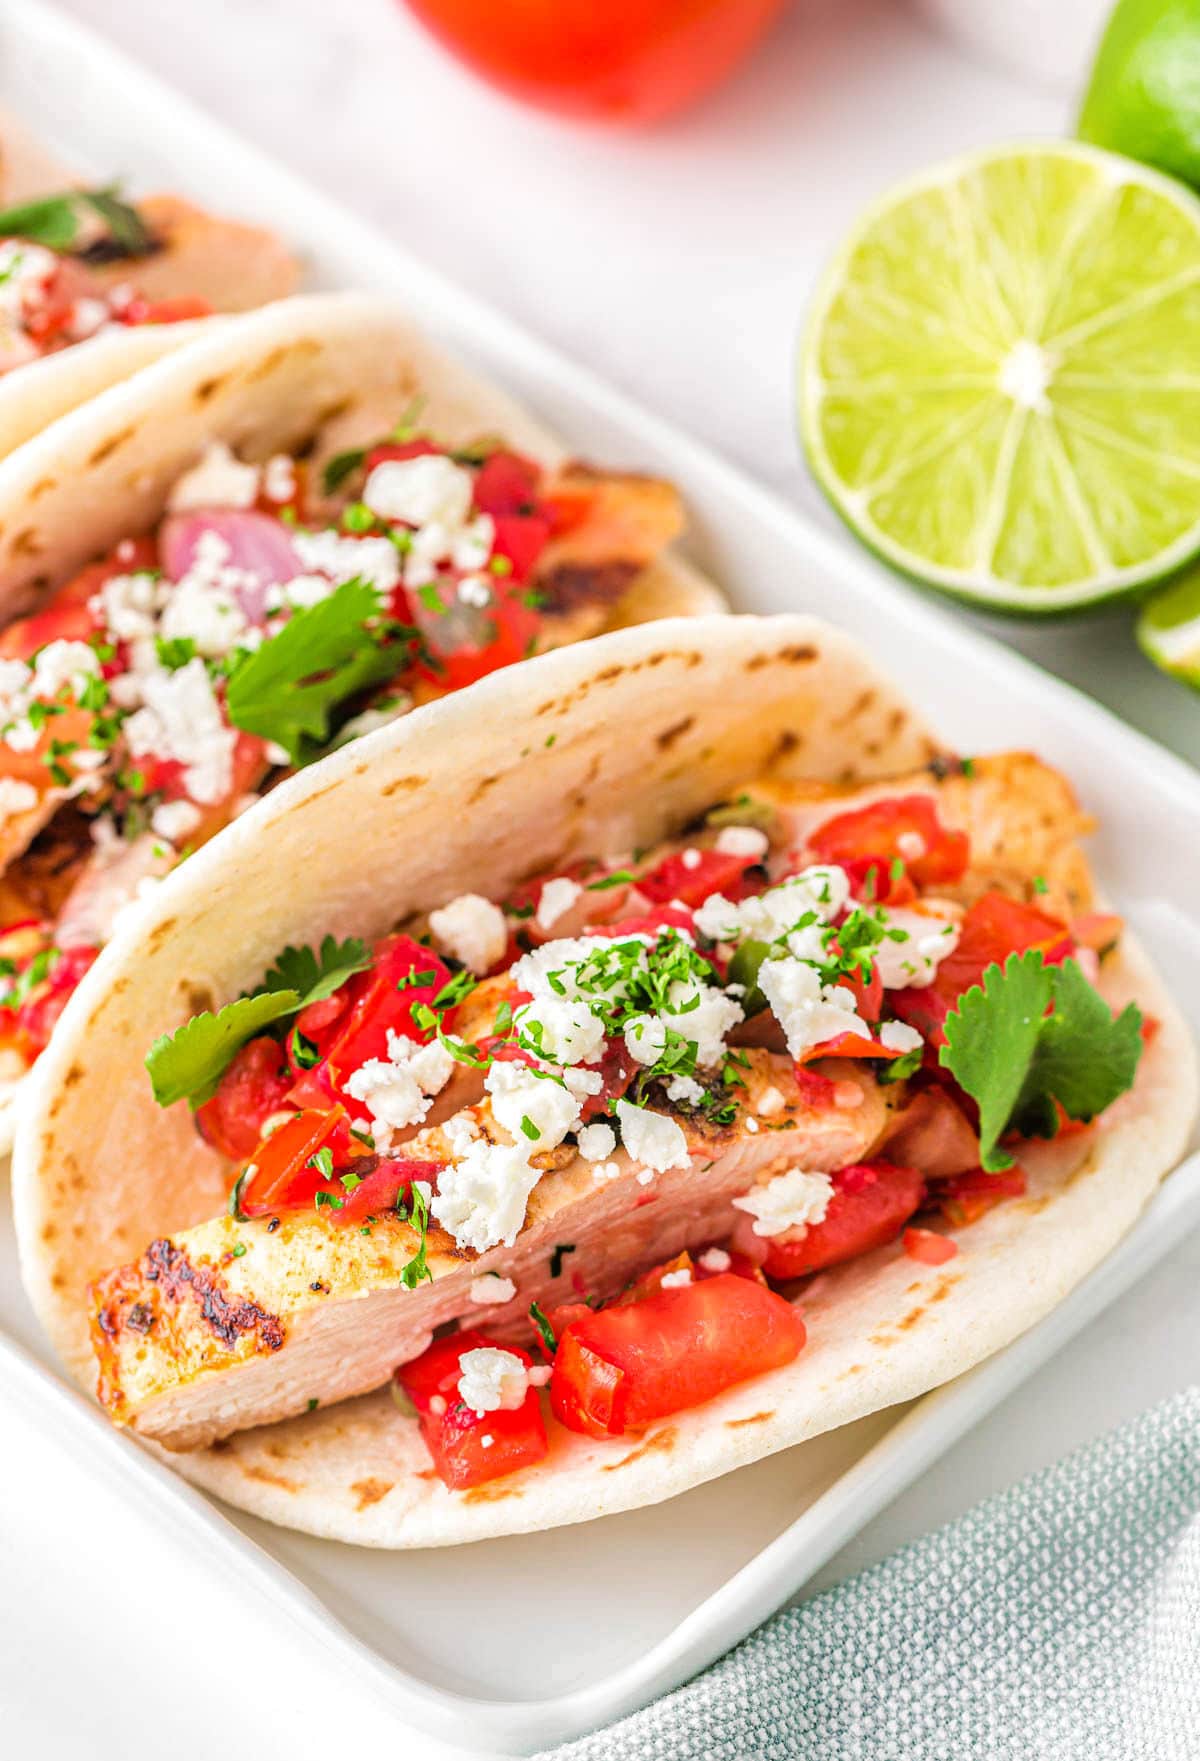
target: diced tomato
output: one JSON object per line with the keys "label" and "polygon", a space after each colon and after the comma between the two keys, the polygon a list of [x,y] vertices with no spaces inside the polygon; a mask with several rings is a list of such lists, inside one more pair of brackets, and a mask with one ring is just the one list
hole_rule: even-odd
{"label": "diced tomato", "polygon": [[381,443],[369,449],[365,459],[365,470],[369,473],[377,464],[391,460],[400,461],[428,455],[441,453],[445,450],[424,438],[415,438],[410,441]]}
{"label": "diced tomato", "polygon": [[875,1058],[889,1061],[907,1055],[904,1051],[886,1047],[873,1038],[859,1034],[847,1032],[805,1050],[797,1062],[797,1067],[802,1067],[806,1063],[831,1057],[852,1058]]}
{"label": "diced tomato", "polygon": [[701,1404],[735,1384],[793,1361],[805,1343],[805,1328],[798,1314],[784,1299],[750,1279],[725,1273],[677,1288],[666,1288],[638,1303],[604,1309],[573,1321],[560,1338],[551,1381],[551,1403],[556,1416],[568,1428],[600,1438],[640,1429],[672,1413]]}
{"label": "diced tomato", "polygon": [[119,311],[119,322],[129,326],[152,324],[160,325],[204,318],[212,315],[214,309],[207,300],[195,295],[182,295],[153,301],[137,297],[124,304]]}
{"label": "diced tomato", "polygon": [[336,1166],[345,1160],[351,1143],[345,1109],[337,1105],[329,1112],[310,1110],[298,1113],[255,1148],[240,1194],[240,1209],[246,1217],[262,1216],[309,1205],[326,1177],[311,1159],[322,1149],[329,1146]]}
{"label": "diced tomato", "polygon": [[532,652],[542,623],[528,596],[528,588],[512,576],[491,576],[492,600],[485,608],[464,608],[454,598],[455,581],[448,577],[441,596],[444,609],[429,608],[419,599],[411,604],[412,617],[421,630],[431,659],[418,661],[415,670],[426,682],[445,693],[462,689],[492,672],[521,661]]}
{"label": "diced tomato", "polygon": [[880,1161],[846,1167],[831,1176],[834,1193],[822,1222],[810,1225],[799,1239],[768,1239],[764,1269],[769,1277],[782,1280],[803,1276],[857,1257],[894,1240],[925,1199],[925,1182],[920,1170]]}
{"label": "diced tomato", "polygon": [[1110,913],[1090,912],[1075,918],[1070,925],[1071,940],[1078,947],[1088,948],[1099,954],[1104,954],[1117,944],[1123,928],[1123,919],[1118,915]]}
{"label": "diced tomato", "polygon": [[153,539],[141,538],[131,543],[120,560],[115,556],[88,566],[63,586],[43,609],[29,616],[9,623],[0,634],[0,657],[29,659],[49,642],[60,639],[86,641],[102,631],[103,623],[89,608],[89,604],[107,581],[118,575],[157,567],[157,553]]}
{"label": "diced tomato", "polygon": [[222,1154],[236,1161],[247,1161],[260,1142],[265,1121],[287,1107],[287,1096],[292,1080],[283,1046],[271,1036],[262,1036],[244,1043],[228,1066],[214,1095],[195,1111],[196,1124],[202,1136]]}
{"label": "diced tomato", "polygon": [[[506,908],[521,919],[522,933],[534,944],[579,935],[587,928],[608,924],[621,913],[630,892],[630,885],[623,881],[611,886],[595,884],[605,878],[605,869],[594,863],[580,862],[563,869],[540,874],[518,885],[506,899]],[[584,890],[546,929],[538,925],[537,914],[544,889],[551,881],[570,880]]]}
{"label": "diced tomato", "polygon": [[959,1250],[955,1241],[932,1230],[911,1226],[904,1231],[903,1242],[904,1252],[916,1262],[933,1266],[943,1264],[956,1256]]}
{"label": "diced tomato", "polygon": [[884,988],[876,968],[873,963],[866,978],[856,974],[840,977],[838,983],[851,990],[855,997],[857,1014],[868,1023],[877,1023],[882,1012]]}
{"label": "diced tomato", "polygon": [[[483,1484],[543,1459],[549,1447],[537,1391],[530,1387],[521,1406],[511,1410],[501,1409],[479,1415],[466,1406],[458,1391],[461,1358],[467,1351],[492,1347],[494,1342],[478,1331],[466,1330],[437,1339],[421,1357],[399,1367],[394,1377],[415,1405],[422,1434],[442,1482],[454,1491]],[[530,1368],[534,1360],[518,1347],[504,1346]]]}
{"label": "diced tomato", "polygon": [[485,459],[476,473],[474,487],[474,504],[479,511],[490,515],[493,519],[525,517],[538,513],[538,498],[542,474],[539,464],[515,453],[498,448]]}
{"label": "diced tomato", "polygon": [[34,987],[16,1012],[15,1038],[24,1055],[32,1062],[45,1048],[73,992],[98,956],[98,948],[79,947],[58,951],[44,983]]}
{"label": "diced tomato", "polygon": [[585,1097],[582,1103],[581,1114],[584,1123],[594,1120],[597,1116],[608,1113],[610,1103],[624,1096],[635,1076],[639,1067],[629,1054],[622,1038],[606,1041],[604,1053],[596,1067],[602,1079],[602,1086],[597,1094]]}
{"label": "diced tomato", "polygon": [[821,1073],[817,1072],[804,1065],[795,1065],[794,1074],[801,1101],[806,1106],[817,1108],[829,1108],[835,1105],[835,1080]]}
{"label": "diced tomato", "polygon": [[1027,1188],[1023,1171],[1018,1166],[995,1173],[990,1173],[978,1168],[957,1175],[936,1185],[933,1196],[946,1219],[955,1226],[966,1226],[976,1221],[989,1210],[1008,1197],[1022,1196]]}
{"label": "diced tomato", "polygon": [[677,928],[694,931],[694,921],[690,909],[677,909],[667,905],[653,912],[620,919],[615,922],[589,927],[584,934],[602,936],[615,940],[636,935],[656,935],[664,929]]}
{"label": "diced tomato", "polygon": [[993,962],[1003,964],[1009,954],[1037,947],[1043,949],[1049,963],[1065,958],[1072,946],[1065,924],[1048,913],[994,890],[983,894],[966,912],[957,945],[939,964],[931,988],[951,1006],[965,990],[980,983],[984,972]]}
{"label": "diced tomato", "polygon": [[[369,1118],[366,1106],[346,1094],[343,1082],[366,1061],[386,1057],[389,1030],[425,1044],[430,1034],[415,1023],[412,1012],[419,1003],[431,1008],[437,995],[450,980],[450,969],[427,947],[404,935],[393,935],[378,943],[371,968],[347,981],[347,1007],[342,1023],[327,1044],[323,1062],[301,1074],[289,1094],[289,1105],[325,1107],[334,1094],[353,1119]],[[422,982],[410,982],[416,975]]]}
{"label": "diced tomato", "polygon": [[835,816],[820,825],[809,839],[809,852],[817,862],[844,865],[877,862],[880,866],[876,898],[895,897],[882,889],[892,881],[891,866],[897,859],[904,864],[904,872],[920,890],[961,879],[969,861],[969,840],[964,832],[946,829],[939,820],[934,802],[926,795],[914,794],[881,799]]}
{"label": "diced tomato", "polygon": [[740,900],[755,890],[753,882],[747,878],[751,870],[761,866],[757,858],[722,852],[714,848],[690,852],[697,860],[689,862],[684,851],[670,854],[637,880],[637,890],[651,902],[667,904],[677,900],[689,907],[697,907],[716,892],[734,901]]}
{"label": "diced tomato", "polygon": [[547,1317],[556,1341],[560,1339],[567,1328],[576,1321],[586,1317],[594,1312],[591,1305],[583,1301],[570,1301],[556,1306],[549,1310]]}
{"label": "diced tomato", "polygon": [[[406,1206],[413,1181],[420,1180],[435,1186],[443,1165],[429,1161],[401,1158],[385,1158],[377,1161],[375,1166],[349,1192],[342,1179],[335,1178],[316,1188],[339,1202],[319,1207],[322,1215],[335,1224],[363,1223],[368,1216],[377,1216],[396,1208],[399,1198],[405,1198]],[[355,1175],[357,1170],[353,1158],[343,1170],[343,1175]],[[374,1158],[361,1158],[364,1165]],[[316,1203],[316,1191],[311,1202]]]}

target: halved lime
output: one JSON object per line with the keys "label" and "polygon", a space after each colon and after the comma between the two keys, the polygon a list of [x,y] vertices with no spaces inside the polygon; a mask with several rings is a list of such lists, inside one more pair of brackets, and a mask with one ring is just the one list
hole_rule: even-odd
{"label": "halved lime", "polygon": [[1169,178],[1100,149],[1068,143],[1004,147],[954,160],[899,188],[866,214],[825,276],[801,353],[801,432],[816,476],[847,524],[895,566],[930,584],[997,609],[1046,614],[1092,605],[1168,575],[1200,550],[1200,200]]}
{"label": "halved lime", "polygon": [[1142,610],[1137,627],[1138,641],[1148,656],[1163,670],[1200,689],[1200,572],[1191,571],[1154,596]]}

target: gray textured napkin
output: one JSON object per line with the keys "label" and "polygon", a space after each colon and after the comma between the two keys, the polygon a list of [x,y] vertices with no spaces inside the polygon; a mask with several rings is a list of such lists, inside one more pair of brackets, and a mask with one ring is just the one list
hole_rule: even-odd
{"label": "gray textured napkin", "polygon": [[695,1681],[607,1730],[547,1753],[560,1761],[1089,1761],[1200,1761],[1200,1388],[1183,1393],[841,1585],[775,1617]]}

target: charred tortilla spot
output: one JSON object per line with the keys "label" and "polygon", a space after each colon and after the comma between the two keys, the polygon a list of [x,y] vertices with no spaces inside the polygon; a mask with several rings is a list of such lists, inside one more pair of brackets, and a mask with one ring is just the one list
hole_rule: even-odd
{"label": "charred tortilla spot", "polygon": [[135,1302],[129,1310],[125,1318],[125,1325],[134,1332],[144,1335],[150,1332],[154,1324],[155,1318],[153,1312],[145,1303]]}
{"label": "charred tortilla spot", "polygon": [[[278,347],[269,352],[247,376],[248,383],[253,383],[260,379],[268,377],[274,373],[287,359],[289,352],[289,347]],[[290,348],[295,348],[300,345],[292,344]]]}
{"label": "charred tortilla spot", "polygon": [[111,456],[128,441],[133,438],[137,431],[133,426],[129,426],[108,438],[93,450],[87,461],[90,466],[98,465]]}
{"label": "charred tortilla spot", "polygon": [[792,665],[805,665],[814,662],[818,657],[818,650],[812,644],[799,644],[788,646],[781,651],[781,657],[785,663]]}
{"label": "charred tortilla spot", "polygon": [[661,731],[656,737],[655,742],[660,751],[667,751],[694,726],[695,716],[689,715]]}
{"label": "charred tortilla spot", "polygon": [[739,1428],[765,1422],[774,1417],[774,1409],[761,1411],[725,1422],[727,1428]]}
{"label": "charred tortilla spot", "polygon": [[72,1063],[62,1079],[62,1088],[68,1089],[78,1084],[84,1077],[85,1073],[82,1066],[77,1063]]}
{"label": "charred tortilla spot", "polygon": [[210,988],[203,985],[188,986],[186,993],[186,1004],[190,1015],[196,1015],[213,1010],[215,999]]}
{"label": "charred tortilla spot", "polygon": [[863,690],[856,696],[840,717],[836,718],[832,724],[836,728],[840,728],[856,721],[870,710],[876,701],[877,693],[874,686]]}
{"label": "charred tortilla spot", "polygon": [[420,776],[406,776],[395,779],[381,788],[379,792],[382,797],[387,798],[403,793],[414,793],[427,786],[429,778]]}
{"label": "charred tortilla spot", "polygon": [[16,534],[12,541],[11,549],[13,556],[35,556],[40,554],[43,547],[35,529],[27,528]]}
{"label": "charred tortilla spot", "polygon": [[595,677],[595,683],[602,684],[611,682],[621,677],[626,669],[621,665],[612,665],[601,670]]}
{"label": "charred tortilla spot", "polygon": [[900,1320],[896,1324],[898,1331],[908,1331],[915,1327],[926,1311],[925,1305],[917,1305]]}
{"label": "charred tortilla spot", "polygon": [[468,799],[468,805],[476,804],[500,779],[498,775],[492,774],[482,778],[477,782]]}
{"label": "charred tortilla spot", "polygon": [[147,938],[146,951],[152,953],[156,952],[163,942],[175,929],[177,922],[176,918],[170,917],[155,926]]}
{"label": "charred tortilla spot", "polygon": [[490,1482],[473,1488],[463,1493],[462,1498],[463,1504],[495,1502],[511,1497],[519,1497],[523,1495],[521,1488],[506,1483]]}
{"label": "charred tortilla spot", "polygon": [[285,1331],[279,1318],[266,1312],[259,1304],[247,1299],[231,1299],[225,1291],[215,1270],[207,1266],[193,1266],[186,1253],[167,1238],[159,1238],[150,1245],[140,1264],[146,1280],[157,1285],[166,1301],[177,1304],[190,1297],[199,1307],[203,1320],[217,1339],[229,1349],[234,1349],[244,1336],[253,1336],[258,1350],[277,1351],[284,1345]]}
{"label": "charred tortilla spot", "polygon": [[255,1463],[238,1462],[245,1477],[266,1484],[271,1485],[293,1494],[299,1493],[302,1489],[300,1485],[285,1476],[272,1471]]}
{"label": "charred tortilla spot", "polygon": [[57,488],[57,479],[47,477],[38,481],[29,492],[30,501],[40,498],[43,494],[51,492]]}
{"label": "charred tortilla spot", "polygon": [[357,1498],[357,1507],[360,1512],[379,1502],[393,1490],[394,1482],[371,1477],[351,1483],[350,1490]]}
{"label": "charred tortilla spot", "polygon": [[196,386],[193,395],[193,400],[198,406],[202,406],[211,400],[220,389],[226,381],[227,375],[219,375],[213,378],[203,381]]}
{"label": "charred tortilla spot", "polygon": [[614,1472],[654,1453],[669,1453],[673,1449],[678,1436],[677,1428],[668,1425],[646,1437],[640,1445],[617,1462],[604,1464],[603,1471]]}

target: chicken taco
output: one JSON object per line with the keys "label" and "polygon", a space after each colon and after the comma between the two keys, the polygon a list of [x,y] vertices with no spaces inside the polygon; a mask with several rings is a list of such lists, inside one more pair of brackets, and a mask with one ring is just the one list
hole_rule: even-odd
{"label": "chicken taco", "polygon": [[295,776],[179,870],[84,980],[40,1069],[13,1163],[22,1264],[34,1305],[74,1375],[127,1427],[197,1483],[268,1519],[353,1542],[404,1548],[545,1528],[655,1501],[947,1380],[1029,1328],[1115,1245],[1182,1150],[1196,1108],[1192,1050],[1180,1017],[1120,919],[1098,901],[1080,841],[1090,825],[1065,778],[1031,753],[949,754],[848,639],[811,619],[682,619],[609,635],[479,683]]}
{"label": "chicken taco", "polygon": [[338,295],[289,301],[224,323],[70,414],[0,464],[0,898],[0,1077],[10,1098],[45,1044],[68,996],[118,922],[162,877],[284,775],[329,750],[538,650],[572,642],[613,623],[720,607],[717,593],[666,551],[683,524],[679,498],[668,483],[578,463],[517,407],[432,349],[384,300]]}
{"label": "chicken taco", "polygon": [[296,260],[279,240],[266,230],[208,214],[178,196],[163,194],[128,200],[116,186],[90,187],[75,183],[10,120],[0,117],[0,457],[42,430],[50,421],[189,340],[200,321],[214,314],[245,311],[292,293],[300,273]]}

